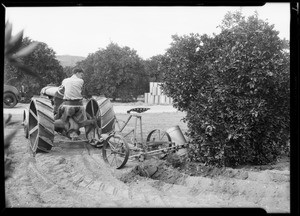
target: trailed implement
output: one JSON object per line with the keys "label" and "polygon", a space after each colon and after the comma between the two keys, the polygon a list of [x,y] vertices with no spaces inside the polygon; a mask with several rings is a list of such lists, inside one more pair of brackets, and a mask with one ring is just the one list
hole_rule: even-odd
{"label": "trailed implement", "polygon": [[[129,160],[134,160],[143,161],[152,157],[163,159],[171,152],[176,152],[183,156],[186,152],[185,148],[187,144],[186,140],[182,132],[178,126],[172,127],[165,131],[158,129],[153,129],[147,136],[145,141],[143,137],[142,116],[140,113],[147,111],[150,108],[135,108],[127,111],[128,117],[126,121],[123,121],[116,119],[116,131],[114,136],[110,136],[106,141],[102,149],[103,155],[104,160],[109,164],[114,167],[118,169],[122,168],[127,162]],[[128,124],[131,120],[135,120],[133,129],[125,130]]]}

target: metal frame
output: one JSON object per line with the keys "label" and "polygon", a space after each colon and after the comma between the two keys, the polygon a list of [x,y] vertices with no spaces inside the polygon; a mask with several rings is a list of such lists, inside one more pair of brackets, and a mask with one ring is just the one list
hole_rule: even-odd
{"label": "metal frame", "polygon": [[[179,145],[175,145],[175,143],[171,141],[168,142],[164,141],[156,141],[155,143],[149,142],[144,142],[143,138],[142,117],[141,115],[137,114],[130,114],[127,119],[126,121],[118,120],[116,119],[119,129],[120,130],[116,132],[120,132],[125,139],[129,134],[133,133],[133,143],[130,143],[129,149],[132,151],[136,151],[138,153],[129,156],[129,159],[137,159],[140,161],[142,161],[151,157],[159,155],[163,153],[167,154],[170,151],[177,151],[178,149],[186,147],[186,143],[184,144]],[[125,134],[122,134],[122,133],[124,129],[132,118],[135,118],[135,121],[134,128]],[[147,149],[150,144],[161,145],[168,145],[170,146],[159,149],[148,151]],[[137,139],[137,134],[138,122],[139,120],[140,128],[140,133],[141,143],[139,143]],[[164,132],[170,141],[171,140],[170,135],[166,132]],[[120,121],[124,122],[124,123],[121,127],[119,122]],[[149,135],[154,131],[160,129],[155,129],[151,131]],[[139,147],[138,144],[141,144],[142,147]]]}

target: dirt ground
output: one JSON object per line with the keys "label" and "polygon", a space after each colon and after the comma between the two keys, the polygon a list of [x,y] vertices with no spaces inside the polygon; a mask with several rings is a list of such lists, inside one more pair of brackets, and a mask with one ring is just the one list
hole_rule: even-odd
{"label": "dirt ground", "polygon": [[[50,153],[39,153],[33,156],[29,146],[29,142],[24,136],[23,128],[19,124],[5,128],[4,134],[9,133],[15,128],[19,128],[10,148],[13,165],[13,176],[5,182],[5,193],[8,203],[8,207],[94,207],[98,208],[107,207],[195,207],[199,208],[206,207],[212,208],[227,207],[256,207],[265,209],[269,213],[290,212],[290,167],[289,158],[283,158],[275,164],[266,166],[252,166],[242,167],[238,169],[226,168],[221,169],[202,166],[198,164],[186,162],[176,164],[176,160],[183,161],[181,157],[169,156],[166,160],[150,159],[143,162],[128,161],[125,167],[119,170],[110,167],[103,161],[101,150],[83,142],[71,142],[66,138],[56,134],[53,147]],[[11,112],[14,118],[21,121],[23,108],[27,106],[22,104],[12,109],[4,109],[4,116]],[[174,112],[174,107],[164,106],[163,112]],[[121,113],[129,108],[115,106],[114,109]],[[153,106],[153,110],[160,109]]]}

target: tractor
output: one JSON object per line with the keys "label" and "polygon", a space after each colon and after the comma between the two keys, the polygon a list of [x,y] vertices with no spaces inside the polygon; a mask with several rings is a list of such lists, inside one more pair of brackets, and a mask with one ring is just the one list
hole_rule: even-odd
{"label": "tractor", "polygon": [[25,136],[30,142],[31,149],[33,153],[42,152],[50,152],[53,145],[54,137],[56,132],[71,139],[67,132],[74,130],[80,133],[79,129],[84,127],[86,140],[83,140],[90,143],[91,145],[99,147],[104,140],[103,135],[110,135],[114,130],[116,117],[111,103],[109,98],[102,97],[97,101],[94,99],[88,99],[85,105],[85,109],[87,120],[79,124],[69,119],[69,123],[62,122],[61,119],[55,119],[55,112],[54,107],[58,107],[63,102],[62,97],[57,96],[58,87],[52,86],[46,86],[41,91],[41,95],[38,97],[32,97],[28,110],[24,110],[23,117],[23,123]]}

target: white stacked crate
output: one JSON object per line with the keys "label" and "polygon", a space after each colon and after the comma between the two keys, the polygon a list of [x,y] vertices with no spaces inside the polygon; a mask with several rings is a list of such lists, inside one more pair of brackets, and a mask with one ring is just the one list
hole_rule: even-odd
{"label": "white stacked crate", "polygon": [[145,103],[150,104],[172,104],[173,101],[172,98],[168,97],[169,96],[164,95],[160,85],[163,83],[157,82],[150,82],[150,91],[149,93],[145,93]]}

